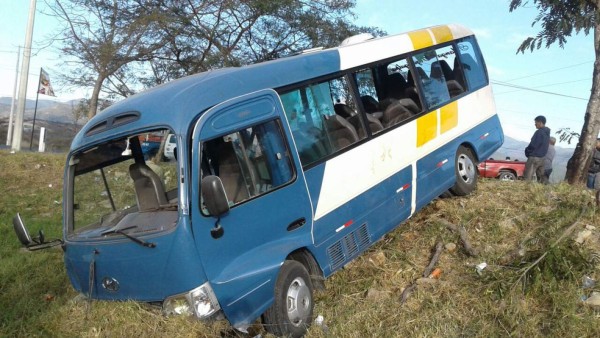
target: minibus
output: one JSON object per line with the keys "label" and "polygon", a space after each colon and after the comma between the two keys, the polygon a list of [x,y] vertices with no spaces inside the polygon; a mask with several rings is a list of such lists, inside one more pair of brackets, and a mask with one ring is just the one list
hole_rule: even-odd
{"label": "minibus", "polygon": [[[449,24],[378,38],[367,35],[352,36],[336,48],[311,50],[292,56],[248,66],[214,70],[178,79],[124,99],[94,116],[74,138],[65,166],[63,199],[64,227],[62,244],[67,272],[74,289],[92,299],[137,301],[159,303],[166,315],[190,315],[202,319],[224,319],[241,331],[259,319],[273,335],[302,336],[313,319],[314,291],[325,287],[325,280],[440,195],[467,195],[477,187],[477,162],[490,156],[503,142],[503,132],[496,111],[485,63],[473,32],[459,25]],[[165,161],[160,150],[154,158],[145,159],[140,142],[149,137],[174,143],[174,157]],[[48,243],[32,239],[18,216],[13,223],[22,242],[33,248]]]}

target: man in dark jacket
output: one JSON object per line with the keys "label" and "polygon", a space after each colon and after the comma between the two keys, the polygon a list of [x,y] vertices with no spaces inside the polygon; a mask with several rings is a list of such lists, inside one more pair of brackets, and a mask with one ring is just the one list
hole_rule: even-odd
{"label": "man in dark jacket", "polygon": [[532,137],[529,145],[525,149],[525,153],[527,160],[525,167],[524,179],[528,181],[532,180],[533,175],[535,172],[538,182],[542,180],[544,172],[544,158],[547,152],[549,145],[550,133],[550,129],[545,126],[546,122],[546,118],[540,115],[534,119],[537,130]]}

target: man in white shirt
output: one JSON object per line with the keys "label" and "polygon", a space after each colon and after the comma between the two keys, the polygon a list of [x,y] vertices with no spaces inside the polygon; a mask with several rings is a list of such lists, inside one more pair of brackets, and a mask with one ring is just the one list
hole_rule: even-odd
{"label": "man in white shirt", "polygon": [[552,163],[555,156],[555,148],[554,146],[556,142],[556,138],[554,137],[550,137],[549,142],[549,146],[546,154],[544,158],[544,172],[542,180],[542,183],[547,184],[549,183],[549,178],[552,172]]}

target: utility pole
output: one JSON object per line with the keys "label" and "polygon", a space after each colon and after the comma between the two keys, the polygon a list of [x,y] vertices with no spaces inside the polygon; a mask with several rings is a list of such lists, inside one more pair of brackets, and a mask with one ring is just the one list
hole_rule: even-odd
{"label": "utility pole", "polygon": [[18,46],[17,59],[17,63],[15,71],[15,76],[13,92],[11,103],[11,108],[9,118],[9,125],[8,129],[6,145],[8,146],[12,143],[13,121],[14,112],[16,95],[17,91],[17,87],[18,81],[20,56],[21,46]]}
{"label": "utility pole", "polygon": [[21,143],[23,128],[23,124],[26,100],[27,84],[28,80],[30,57],[31,59],[31,49],[34,23],[36,4],[36,0],[30,0],[30,8],[23,56],[23,62],[20,75],[20,80],[18,100],[15,123],[14,132],[12,143],[12,150],[17,151],[21,151]]}

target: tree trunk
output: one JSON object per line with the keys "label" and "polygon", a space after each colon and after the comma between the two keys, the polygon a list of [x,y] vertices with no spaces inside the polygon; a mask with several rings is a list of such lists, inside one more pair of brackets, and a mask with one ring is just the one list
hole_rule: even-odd
{"label": "tree trunk", "polygon": [[95,116],[97,111],[99,95],[103,82],[105,78],[101,75],[99,75],[95,83],[93,90],[92,95],[90,99],[88,115],[88,120]]}
{"label": "tree trunk", "polygon": [[[594,32],[594,38],[595,58],[593,76],[593,82],[589,101],[587,106],[584,123],[578,143],[572,156],[567,165],[567,170],[565,178],[569,184],[576,184],[585,182],[587,177],[587,171],[590,164],[598,135],[600,131],[600,24],[597,23]],[[568,114],[567,111],[562,113]]]}

